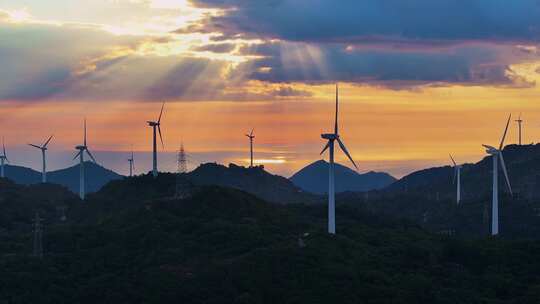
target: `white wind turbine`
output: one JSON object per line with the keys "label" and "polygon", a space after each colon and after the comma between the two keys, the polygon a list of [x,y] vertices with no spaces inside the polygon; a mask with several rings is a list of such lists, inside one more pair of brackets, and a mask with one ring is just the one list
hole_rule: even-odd
{"label": "white wind turbine", "polygon": [[135,167],[134,158],[134,154],[132,149],[131,153],[131,157],[129,159],[128,157],[129,167],[129,177],[132,177],[133,175],[133,171]]}
{"label": "white wind turbine", "polygon": [[51,135],[42,146],[37,145],[33,144],[28,144],[31,146],[41,150],[42,156],[42,183],[46,183],[47,181],[47,177],[46,160],[46,156],[47,146],[53,137],[53,135]]}
{"label": "white wind turbine", "polygon": [[335,234],[335,198],[334,175],[334,145],[335,141],[337,141],[341,149],[346,155],[353,164],[357,170],[358,168],[345,146],[341,140],[338,131],[338,86],[336,83],[336,94],[335,115],[335,119],[334,132],[332,133],[321,134],[322,138],[328,141],[326,145],[321,152],[321,156],[328,148],[329,152],[329,178],[328,201],[328,233]]}
{"label": "white wind turbine", "polygon": [[254,131],[253,128],[249,134],[245,134],[245,136],[249,138],[250,144],[250,167],[253,167],[253,139],[256,137],[253,134]]}
{"label": "white wind turbine", "polygon": [[157,155],[157,150],[156,127],[159,134],[162,145],[162,149],[164,147],[161,130],[160,127],[160,123],[164,107],[165,102],[163,102],[158,120],[157,122],[151,121],[147,121],[148,125],[149,126],[153,128],[153,167],[152,174],[154,178],[156,178],[158,174]]}
{"label": "white wind turbine", "polygon": [[84,121],[84,141],[83,145],[79,145],[74,148],[79,151],[75,156],[73,159],[75,160],[78,156],[79,157],[80,165],[80,192],[79,194],[81,199],[84,200],[85,198],[85,182],[84,159],[84,152],[86,152],[90,158],[91,158],[94,163],[97,163],[95,159],[89,150],[87,145],[86,126],[86,118]]}
{"label": "white wind turbine", "polygon": [[518,123],[519,140],[519,144],[521,147],[522,143],[522,126],[523,120],[521,118],[521,114],[520,112],[519,118],[516,120],[514,121]]}
{"label": "white wind turbine", "polygon": [[0,157],[0,177],[3,178],[5,177],[5,164],[8,163],[9,163],[9,161],[7,157],[5,145],[4,138],[2,138],[3,152],[2,156],[1,154]]}
{"label": "white wind turbine", "polygon": [[461,173],[462,165],[457,165],[451,154],[450,156],[451,160],[454,166],[455,172],[454,179],[454,183],[458,184],[457,185],[457,191],[456,198],[457,204],[459,204],[461,200]]}
{"label": "white wind turbine", "polygon": [[492,235],[497,235],[499,232],[499,213],[498,190],[498,163],[500,160],[503,171],[505,177],[506,183],[511,195],[512,195],[512,190],[507,172],[506,167],[503,156],[502,151],[505,139],[508,129],[511,117],[510,113],[505,130],[498,149],[494,147],[487,145],[483,145],[486,149],[487,153],[492,156],[493,162],[493,181],[492,204]]}

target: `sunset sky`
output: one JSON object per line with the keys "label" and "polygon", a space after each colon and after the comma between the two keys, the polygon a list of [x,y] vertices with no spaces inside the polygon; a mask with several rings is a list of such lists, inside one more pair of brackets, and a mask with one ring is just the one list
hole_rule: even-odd
{"label": "sunset sky", "polygon": [[[182,140],[189,155],[190,169],[202,162],[249,164],[249,143],[244,134],[255,128],[255,162],[264,165],[271,172],[288,176],[309,163],[322,158],[319,154],[325,143],[319,135],[332,129],[334,83],[340,82],[341,136],[362,171],[386,171],[398,177],[425,167],[449,164],[449,152],[460,162],[478,161],[486,154],[481,144],[497,145],[508,114],[524,118],[524,143],[536,142],[540,132],[540,2],[536,0],[256,0],[0,0],[0,136],[4,136],[11,163],[39,169],[40,153],[26,143],[41,143],[54,133],[49,152],[49,168],[53,170],[73,165],[74,146],[81,143],[83,118],[87,117],[89,146],[100,164],[123,174],[128,172],[128,153],[134,148],[137,173],[148,172],[151,167],[151,129],[144,122],[158,118],[161,101],[166,101],[162,124],[165,148],[160,155],[160,171],[175,171],[175,153]],[[513,121],[507,143],[517,142],[517,124]],[[349,166],[343,154],[337,153],[338,161]]]}

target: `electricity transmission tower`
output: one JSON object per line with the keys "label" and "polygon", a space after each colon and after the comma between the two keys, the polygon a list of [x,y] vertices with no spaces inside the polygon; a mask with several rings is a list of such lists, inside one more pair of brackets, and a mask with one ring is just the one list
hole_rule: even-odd
{"label": "electricity transmission tower", "polygon": [[35,217],[33,221],[33,256],[38,258],[42,258],[43,256],[43,252],[42,235],[43,233],[42,220],[40,217],[39,212],[36,212]]}
{"label": "electricity transmission tower", "polygon": [[184,148],[183,143],[182,143],[179,150],[177,154],[177,165],[176,184],[175,197],[178,199],[182,199],[186,198],[190,195],[189,182],[186,180],[187,166],[186,154]]}

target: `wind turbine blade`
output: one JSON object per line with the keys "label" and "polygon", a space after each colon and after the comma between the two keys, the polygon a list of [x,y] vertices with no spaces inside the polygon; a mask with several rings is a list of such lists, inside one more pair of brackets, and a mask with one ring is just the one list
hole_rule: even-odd
{"label": "wind turbine blade", "polygon": [[508,120],[506,126],[503,136],[501,140],[500,147],[499,145],[499,150],[502,150],[504,144],[505,138],[507,134],[508,129],[511,118],[511,114],[509,114]]}
{"label": "wind turbine blade", "polygon": [[454,165],[454,166],[458,166],[457,165],[451,154],[449,154],[450,157]]}
{"label": "wind turbine blade", "polygon": [[342,150],[353,164],[356,169],[358,170],[358,168],[356,164],[352,158],[348,151],[343,143],[340,138],[337,138],[338,143],[340,147]]}
{"label": "wind turbine blade", "polygon": [[79,156],[81,152],[80,151],[74,156],[73,160],[75,160],[78,156],[79,158]]}
{"label": "wind turbine blade", "polygon": [[42,147],[32,144],[28,144],[28,145],[36,148],[41,149]]}
{"label": "wind turbine blade", "polygon": [[161,119],[164,107],[165,102],[163,102],[160,113],[157,123],[159,124]]}
{"label": "wind turbine blade", "polygon": [[84,120],[84,146],[88,145],[87,144],[87,137],[86,122],[86,117]]}
{"label": "wind turbine blade", "polygon": [[6,151],[4,140],[3,141],[3,155],[5,159],[7,162],[8,164],[9,162]]}
{"label": "wind turbine blade", "polygon": [[86,150],[85,150],[90,157],[94,163],[98,163],[97,162],[91,153],[87,148]]}
{"label": "wind turbine blade", "polygon": [[249,136],[252,137],[253,135],[254,129],[252,129]]}
{"label": "wind turbine blade", "polygon": [[329,141],[320,153],[321,156],[329,147],[330,144]]}
{"label": "wind turbine blade", "polygon": [[161,131],[160,126],[158,123],[158,130],[160,138],[162,144],[162,148],[164,149],[164,145]]}
{"label": "wind turbine blade", "polygon": [[47,147],[47,146],[53,137],[55,135],[51,135],[48,140],[44,143],[43,148]]}
{"label": "wind turbine blade", "polygon": [[510,192],[510,194],[512,194],[512,190],[509,178],[508,176],[506,167],[502,152],[503,151],[499,151],[499,156],[501,164],[505,178],[507,186]]}
{"label": "wind turbine blade", "polygon": [[336,97],[335,114],[335,133],[333,134],[338,134],[338,85],[336,82]]}

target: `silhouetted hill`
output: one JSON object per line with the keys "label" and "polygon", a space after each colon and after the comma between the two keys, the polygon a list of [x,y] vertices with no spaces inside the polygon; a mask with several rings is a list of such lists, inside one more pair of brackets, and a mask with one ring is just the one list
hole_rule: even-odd
{"label": "silhouetted hill", "polygon": [[23,229],[30,230],[33,217],[35,212],[39,212],[40,216],[49,224],[60,221],[63,214],[68,212],[73,205],[81,202],[77,196],[66,188],[62,186],[54,184],[44,184],[24,185],[16,184],[6,179],[0,179],[0,230],[14,230]]}
{"label": "silhouetted hill", "polygon": [[[363,206],[375,214],[389,218],[402,218],[413,221],[434,232],[451,233],[467,237],[488,235],[490,233],[492,189],[492,157],[487,157],[475,164],[465,164],[462,169],[462,202],[457,206],[456,199],[456,186],[453,182],[454,169],[450,166],[420,170],[405,177],[381,191],[372,191],[368,193],[344,193],[339,196],[339,200]],[[540,239],[540,145],[529,145],[523,146],[509,145],[503,151],[514,194],[511,196],[506,187],[502,170],[499,170],[499,196],[500,236],[507,238],[529,238]]]}
{"label": "silhouetted hill", "polygon": [[187,175],[188,179],[195,185],[217,185],[239,189],[257,196],[267,201],[281,204],[290,203],[310,203],[319,200],[316,196],[305,192],[296,186],[286,178],[268,173],[262,166],[250,168],[243,167],[232,164],[227,167],[213,163],[208,163],[202,165]]}
{"label": "silhouetted hill", "polygon": [[[144,177],[113,182],[89,197],[86,203],[74,204],[72,212],[92,219],[84,222],[71,215],[66,223],[47,222],[44,226],[44,259],[30,257],[32,249],[32,236],[30,228],[0,233],[0,302],[11,303],[323,303],[522,303],[529,304],[536,303],[540,295],[540,243],[533,241],[508,241],[497,239],[462,240],[432,235],[407,222],[382,219],[359,207],[338,205],[337,212],[338,235],[331,237],[326,234],[326,207],[322,205],[287,205],[271,204],[239,190],[214,186],[199,187],[190,199],[171,200],[168,185],[162,188],[156,183],[142,188],[153,192],[146,196],[144,189],[124,200],[120,195],[132,180],[140,188],[145,184]],[[103,214],[98,210],[111,202],[101,200],[106,197],[122,207]],[[28,217],[32,216],[34,197],[28,197]],[[0,191],[0,199],[11,200]],[[147,199],[161,194],[162,198]],[[27,191],[19,185],[18,191]]]}
{"label": "silhouetted hill", "polygon": [[[519,146],[511,145],[504,147],[503,153],[513,190],[517,197],[532,199],[540,198],[540,144]],[[385,189],[385,191],[393,193],[401,193],[405,192],[416,193],[421,196],[435,198],[438,192],[439,198],[455,198],[456,187],[453,183],[454,169],[449,166],[420,170],[402,178]],[[492,185],[492,157],[487,157],[475,164],[464,164],[461,174],[462,195],[463,199],[478,199],[491,193]],[[501,192],[508,192],[505,183],[503,174],[499,165],[499,188]]]}
{"label": "silhouetted hill", "polygon": [[[381,173],[372,171],[364,174],[360,174],[340,164],[335,164],[335,170],[336,192],[355,191],[366,191],[380,189],[392,184],[397,179],[386,173]],[[328,163],[323,160],[319,160],[305,167],[293,175],[290,179],[294,184],[304,190],[312,193],[323,194],[328,192]]]}
{"label": "silhouetted hill", "polygon": [[[121,179],[122,176],[112,171],[92,162],[85,162],[86,182],[86,190],[88,193],[98,191],[104,185],[113,180]],[[77,165],[64,169],[47,172],[47,182],[65,186],[73,192],[78,193],[79,189],[79,183],[80,169],[78,163]],[[41,181],[41,173],[29,168],[10,165],[6,165],[6,177],[11,180],[19,184],[24,184],[26,185],[40,183]]]}

